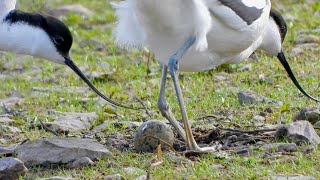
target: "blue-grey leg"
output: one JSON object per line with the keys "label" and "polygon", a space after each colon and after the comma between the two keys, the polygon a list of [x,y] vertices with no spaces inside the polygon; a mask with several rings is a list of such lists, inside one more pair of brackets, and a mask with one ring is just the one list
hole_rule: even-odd
{"label": "blue-grey leg", "polygon": [[185,132],[176,119],[171,111],[169,104],[166,102],[165,97],[165,92],[167,73],[167,69],[168,69],[167,65],[163,65],[162,70],[162,77],[160,87],[160,93],[158,99],[158,107],[162,115],[163,116],[167,119],[178,132],[181,137],[186,141],[186,136]]}
{"label": "blue-grey leg", "polygon": [[168,66],[169,67],[169,71],[172,77],[178,100],[182,116],[182,120],[184,127],[186,135],[186,142],[189,149],[190,150],[203,152],[204,151],[213,151],[216,149],[212,148],[200,148],[197,144],[192,134],[191,126],[190,126],[187,115],[183,99],[182,93],[179,82],[178,77],[179,64],[179,60],[181,60],[183,56],[194,43],[196,39],[196,38],[192,36],[187,39],[187,40],[176,53],[172,56],[170,58]]}

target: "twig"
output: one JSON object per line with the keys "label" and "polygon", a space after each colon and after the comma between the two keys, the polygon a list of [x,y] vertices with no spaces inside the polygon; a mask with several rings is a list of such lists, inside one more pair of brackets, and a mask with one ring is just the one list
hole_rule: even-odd
{"label": "twig", "polygon": [[23,144],[29,141],[31,139],[27,139],[23,140],[22,142],[20,142],[18,146]]}
{"label": "twig", "polygon": [[189,157],[194,156],[198,156],[205,155],[211,153],[215,153],[216,151],[217,150],[211,151],[204,151],[190,150],[186,150],[183,152],[181,152],[181,154],[188,158]]}
{"label": "twig", "polygon": [[147,173],[147,178],[145,179],[150,180],[152,180],[152,175],[151,177],[152,171],[155,167],[160,166],[163,162],[164,161],[159,161],[155,159],[152,159],[149,166]]}
{"label": "twig", "polygon": [[272,132],[278,130],[276,129],[264,129],[252,130],[246,131],[242,130],[238,130],[229,128],[218,128],[218,129],[226,131],[229,131],[241,133],[254,134],[264,132]]}
{"label": "twig", "polygon": [[216,115],[212,114],[208,114],[210,115],[199,116],[201,117],[195,118],[198,120],[211,118],[220,119],[226,119],[226,117]]}
{"label": "twig", "polygon": [[228,122],[224,121],[223,123],[227,123],[236,127],[239,128],[243,127],[243,126],[237,123],[232,122]]}
{"label": "twig", "polygon": [[57,132],[53,130],[48,127],[40,120],[39,120],[43,129],[47,131],[52,133],[53,134],[57,136],[60,136]]}
{"label": "twig", "polygon": [[285,155],[290,156],[297,157],[299,156],[291,152],[281,152],[280,151],[281,155]]}
{"label": "twig", "polygon": [[173,145],[171,145],[167,142],[157,137],[149,135],[149,136],[144,137],[147,138],[149,137],[150,139],[150,137],[158,140],[162,143],[163,143],[163,145],[167,146],[172,152],[176,153],[175,149],[171,146]]}
{"label": "twig", "polygon": [[195,118],[197,120],[205,120],[203,119],[211,120],[208,118],[215,118],[213,119],[217,121],[217,123],[222,124],[230,124],[236,127],[242,127],[242,126],[236,123],[229,121],[227,120],[232,120],[229,117],[216,115],[212,114],[208,114],[210,115],[206,115]]}
{"label": "twig", "polygon": [[176,141],[181,144],[185,144],[187,143],[177,138],[175,138],[175,142]]}
{"label": "twig", "polygon": [[211,130],[207,133],[203,135],[199,135],[198,138],[200,139],[204,139],[209,137],[215,134],[220,134],[219,129],[213,129]]}
{"label": "twig", "polygon": [[236,142],[245,141],[241,144],[246,144],[251,142],[254,141],[252,142],[257,143],[259,141],[267,142],[266,138],[267,139],[273,138],[271,137],[249,137],[247,138],[239,138],[235,140]]}
{"label": "twig", "polygon": [[149,111],[143,101],[137,97],[134,98],[141,104],[145,111],[148,116],[151,117],[151,113],[150,115]]}
{"label": "twig", "polygon": [[3,103],[2,106],[2,107],[5,112],[6,113],[10,115],[17,116],[23,112],[25,110],[18,110],[10,109],[10,108],[6,106],[7,105]]}

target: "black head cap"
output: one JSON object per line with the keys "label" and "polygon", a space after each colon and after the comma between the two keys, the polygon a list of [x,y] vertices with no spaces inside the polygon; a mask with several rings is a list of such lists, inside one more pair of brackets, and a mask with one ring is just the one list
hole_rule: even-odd
{"label": "black head cap", "polygon": [[45,20],[45,22],[44,27],[42,27],[47,33],[55,45],[58,51],[62,56],[67,57],[71,48],[73,40],[71,33],[65,24],[63,23],[59,20],[53,17],[49,16],[44,16]]}
{"label": "black head cap", "polygon": [[271,9],[270,13],[270,17],[272,17],[278,26],[282,41],[283,42],[286,36],[287,32],[287,25],[284,19],[281,14],[277,11],[273,9]]}
{"label": "black head cap", "polygon": [[30,13],[17,10],[12,10],[3,21],[7,22],[11,24],[18,23],[25,23],[32,26],[41,28],[42,29],[46,32],[54,44],[60,54],[65,57],[68,56],[70,50],[72,45],[73,39],[71,33],[65,24],[59,20],[53,17],[39,14],[37,13]]}

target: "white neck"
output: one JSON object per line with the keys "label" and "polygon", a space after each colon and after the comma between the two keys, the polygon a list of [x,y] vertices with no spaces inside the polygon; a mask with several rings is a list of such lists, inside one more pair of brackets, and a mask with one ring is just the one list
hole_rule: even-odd
{"label": "white neck", "polygon": [[273,55],[278,55],[281,51],[282,42],[280,33],[278,27],[276,23],[272,17],[270,17],[269,20],[268,25],[265,30],[265,31],[262,36],[263,36],[263,39],[261,44],[259,48],[267,52],[268,54]]}
{"label": "white neck", "polygon": [[6,15],[11,11],[15,9],[16,4],[16,0],[0,0],[0,17],[2,17]]}
{"label": "white neck", "polygon": [[281,41],[281,37],[277,25],[272,17],[270,17],[268,23],[268,24],[261,36],[247,49],[240,54],[241,55],[236,56],[229,61],[229,63],[237,63],[242,61],[246,59],[257,49],[261,49],[265,51],[270,55],[278,55],[281,51],[281,45],[282,45]]}

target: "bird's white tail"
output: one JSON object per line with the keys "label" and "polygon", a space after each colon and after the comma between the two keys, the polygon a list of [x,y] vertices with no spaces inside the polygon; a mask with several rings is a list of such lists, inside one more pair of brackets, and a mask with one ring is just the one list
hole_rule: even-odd
{"label": "bird's white tail", "polygon": [[[164,24],[164,27],[172,26],[172,30],[178,30],[178,32],[187,36],[196,36],[196,41],[193,47],[197,50],[202,51],[208,49],[207,34],[211,28],[211,18],[210,13],[203,0],[164,0],[160,1],[156,0],[127,0],[117,3],[112,3],[113,8],[115,9],[118,20],[114,33],[115,41],[121,46],[126,48],[135,47],[143,47],[148,39],[152,37],[146,37],[144,23],[154,23],[154,25]],[[140,22],[141,18],[145,21]]]}
{"label": "bird's white tail", "polygon": [[120,47],[128,49],[131,48],[139,48],[143,47],[145,38],[145,34],[142,28],[141,27],[134,11],[134,7],[135,5],[133,1],[131,0],[125,0],[127,1],[117,2],[112,2],[111,4],[113,8],[114,8],[116,12],[115,12],[118,19],[116,26],[113,32],[113,38],[114,36],[116,42]]}

